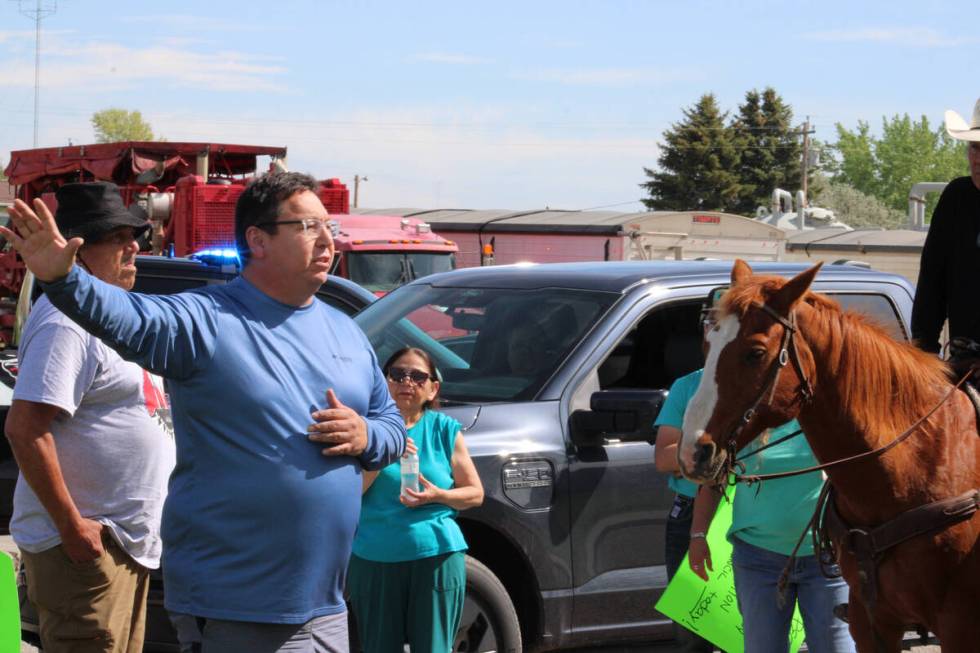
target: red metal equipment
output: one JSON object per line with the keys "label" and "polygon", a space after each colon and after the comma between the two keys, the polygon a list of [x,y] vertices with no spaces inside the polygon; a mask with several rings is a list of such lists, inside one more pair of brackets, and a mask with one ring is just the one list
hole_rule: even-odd
{"label": "red metal equipment", "polygon": [[[149,251],[184,256],[209,248],[234,248],[234,214],[236,201],[257,170],[257,156],[270,156],[270,168],[285,169],[286,148],[212,143],[128,142],[13,151],[5,172],[20,199],[28,202],[40,196],[54,211],[56,189],[66,183],[104,180],[116,183],[127,206],[136,203],[145,210],[154,227]],[[340,223],[340,233],[335,239],[340,258],[334,272],[382,292],[414,277],[418,270],[435,271],[455,267],[456,245],[437,236],[422,220],[385,216],[349,216],[349,190],[338,178],[319,181],[318,196],[331,215]],[[0,253],[0,340],[11,341],[4,319],[23,282],[24,265],[12,248]],[[384,254],[384,258],[368,258],[368,254]],[[352,253],[349,261],[343,256]]]}

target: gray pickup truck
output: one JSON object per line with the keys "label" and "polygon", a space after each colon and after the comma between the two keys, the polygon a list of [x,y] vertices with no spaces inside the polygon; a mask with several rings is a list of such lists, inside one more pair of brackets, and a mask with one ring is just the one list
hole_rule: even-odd
{"label": "gray pickup truck", "polygon": [[[464,424],[466,441],[487,492],[483,507],[460,513],[458,520],[470,546],[468,601],[456,651],[542,651],[568,647],[614,645],[671,638],[670,622],[652,608],[666,585],[663,549],[665,519],[672,500],[664,475],[654,471],[652,421],[673,379],[701,367],[699,305],[712,289],[729,283],[731,261],[681,261],[533,265],[463,269],[416,280],[363,309],[355,317],[383,361],[400,346],[413,345],[429,350],[441,368],[443,409]],[[813,287],[849,308],[870,315],[898,338],[907,338],[913,293],[905,278],[842,265],[825,265]],[[800,264],[755,264],[756,273],[790,276],[805,268]]]}

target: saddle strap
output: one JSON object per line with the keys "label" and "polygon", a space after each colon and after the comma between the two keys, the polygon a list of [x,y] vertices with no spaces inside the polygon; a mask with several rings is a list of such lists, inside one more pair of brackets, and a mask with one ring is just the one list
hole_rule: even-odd
{"label": "saddle strap", "polygon": [[971,517],[980,507],[980,489],[973,489],[959,496],[937,501],[911,509],[872,530],[868,534],[871,544],[871,550],[875,556],[879,556],[884,552],[916,536],[940,530]]}
{"label": "saddle strap", "polygon": [[980,489],[973,489],[959,496],[937,501],[914,508],[898,515],[889,521],[873,529],[857,527],[848,524],[839,514],[832,492],[828,498],[821,529],[833,539],[841,541],[856,560],[866,606],[871,613],[877,598],[877,565],[884,553],[896,546],[917,536],[941,530],[973,516],[980,508]]}
{"label": "saddle strap", "polygon": [[852,526],[841,517],[832,496],[827,503],[824,519],[824,525],[831,536],[836,539],[845,541],[852,553],[866,552],[875,558],[899,544],[916,536],[939,530],[969,518],[980,508],[980,489],[973,489],[959,496],[940,500],[911,509],[898,515],[891,520],[873,529]]}

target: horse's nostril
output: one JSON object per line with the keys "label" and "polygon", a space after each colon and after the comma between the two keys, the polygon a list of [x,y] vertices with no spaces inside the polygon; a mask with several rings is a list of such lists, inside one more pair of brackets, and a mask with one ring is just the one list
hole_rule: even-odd
{"label": "horse's nostril", "polygon": [[707,443],[697,445],[694,454],[694,463],[699,466],[708,464],[713,459],[716,447],[712,441]]}

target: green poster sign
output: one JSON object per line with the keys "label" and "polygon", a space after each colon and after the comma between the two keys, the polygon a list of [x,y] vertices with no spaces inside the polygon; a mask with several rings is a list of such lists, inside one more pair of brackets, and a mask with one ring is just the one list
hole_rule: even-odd
{"label": "green poster sign", "polygon": [[[654,607],[677,623],[706,639],[727,653],[744,653],[741,616],[738,607],[735,590],[732,559],[732,546],[725,537],[732,522],[732,501],[722,500],[708,530],[707,537],[714,569],[708,572],[708,582],[704,581],[690,570],[686,555],[679,570]],[[797,605],[794,612],[790,635],[790,651],[797,652],[804,639],[803,622]],[[731,489],[728,496],[735,496]]]}
{"label": "green poster sign", "polygon": [[15,572],[12,559],[5,553],[0,552],[0,651],[20,651],[20,619],[18,593],[15,578]]}

